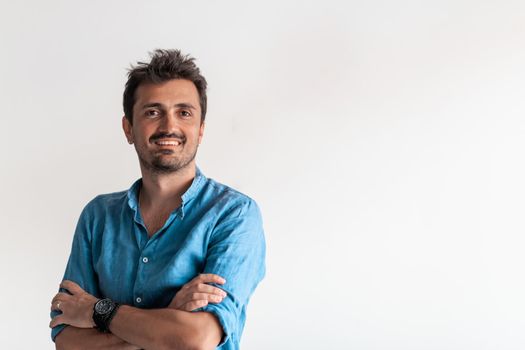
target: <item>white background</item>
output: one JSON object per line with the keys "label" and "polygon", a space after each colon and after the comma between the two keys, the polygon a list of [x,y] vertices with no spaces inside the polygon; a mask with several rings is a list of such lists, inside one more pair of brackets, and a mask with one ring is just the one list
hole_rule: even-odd
{"label": "white background", "polygon": [[521,1],[261,1],[2,1],[0,9],[0,135],[1,303],[0,348],[5,349],[53,349],[48,330],[50,301],[63,274],[76,222],[83,206],[97,194],[125,190],[140,176],[137,157],[120,130],[121,98],[127,68],[155,48],[179,48],[195,57],[210,85],[206,135],[197,162],[206,175],[234,187],[256,199],[263,210],[267,242],[267,276],[253,296],[242,344],[244,349],[525,349],[524,253],[525,171],[525,3]]}

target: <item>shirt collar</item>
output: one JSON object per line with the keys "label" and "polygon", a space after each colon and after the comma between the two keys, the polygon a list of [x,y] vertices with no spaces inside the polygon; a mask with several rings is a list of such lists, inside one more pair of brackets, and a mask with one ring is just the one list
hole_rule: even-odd
{"label": "shirt collar", "polygon": [[184,213],[186,205],[200,192],[205,183],[206,178],[199,169],[196,165],[196,174],[190,186],[186,191],[181,197],[182,202],[181,209],[181,219],[185,218],[184,217]]}
{"label": "shirt collar", "polygon": [[[198,167],[196,167],[196,174],[190,186],[182,196],[181,195],[182,203],[180,208],[181,212],[181,219],[184,218],[184,213],[185,205],[193,199],[199,192],[203,186],[205,182],[206,178],[202,173]],[[139,190],[142,185],[142,179],[139,179],[133,183],[133,184],[127,192],[128,204],[131,209],[135,212],[135,217],[137,220],[139,215],[137,210],[139,204],[138,200]]]}

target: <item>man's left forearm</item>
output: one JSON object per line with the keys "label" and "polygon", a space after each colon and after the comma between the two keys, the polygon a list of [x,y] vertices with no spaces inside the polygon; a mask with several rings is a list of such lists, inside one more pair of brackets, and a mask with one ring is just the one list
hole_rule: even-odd
{"label": "man's left forearm", "polygon": [[100,350],[137,350],[139,348],[120,339],[112,334],[104,334],[94,329],[78,328],[72,326],[68,326],[58,334],[55,340],[56,350],[82,350],[84,349],[89,350],[95,349]]}
{"label": "man's left forearm", "polygon": [[222,329],[216,317],[210,313],[204,312],[189,312],[170,309],[152,309],[148,310],[122,305],[115,315],[110,325],[111,332],[125,341],[139,346],[145,349],[215,349],[221,340],[222,334]]}

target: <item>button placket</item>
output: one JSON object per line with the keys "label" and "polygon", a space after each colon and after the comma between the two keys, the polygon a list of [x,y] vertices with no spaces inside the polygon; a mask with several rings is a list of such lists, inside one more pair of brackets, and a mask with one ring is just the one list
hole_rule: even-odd
{"label": "button placket", "polygon": [[148,244],[150,242],[146,242],[146,243],[141,250],[139,257],[139,263],[137,271],[137,276],[134,291],[134,297],[135,305],[142,304],[144,302],[143,297],[143,286],[145,282],[144,279],[146,275],[145,269],[148,267],[144,266],[149,262],[149,258],[143,254],[146,250],[147,252]]}

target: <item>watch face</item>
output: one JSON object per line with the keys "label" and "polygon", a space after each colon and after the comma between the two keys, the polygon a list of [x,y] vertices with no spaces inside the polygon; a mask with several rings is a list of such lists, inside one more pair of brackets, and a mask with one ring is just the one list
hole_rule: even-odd
{"label": "watch face", "polygon": [[112,310],[113,304],[113,302],[109,299],[102,299],[95,304],[95,309],[96,313],[101,314],[105,314]]}

